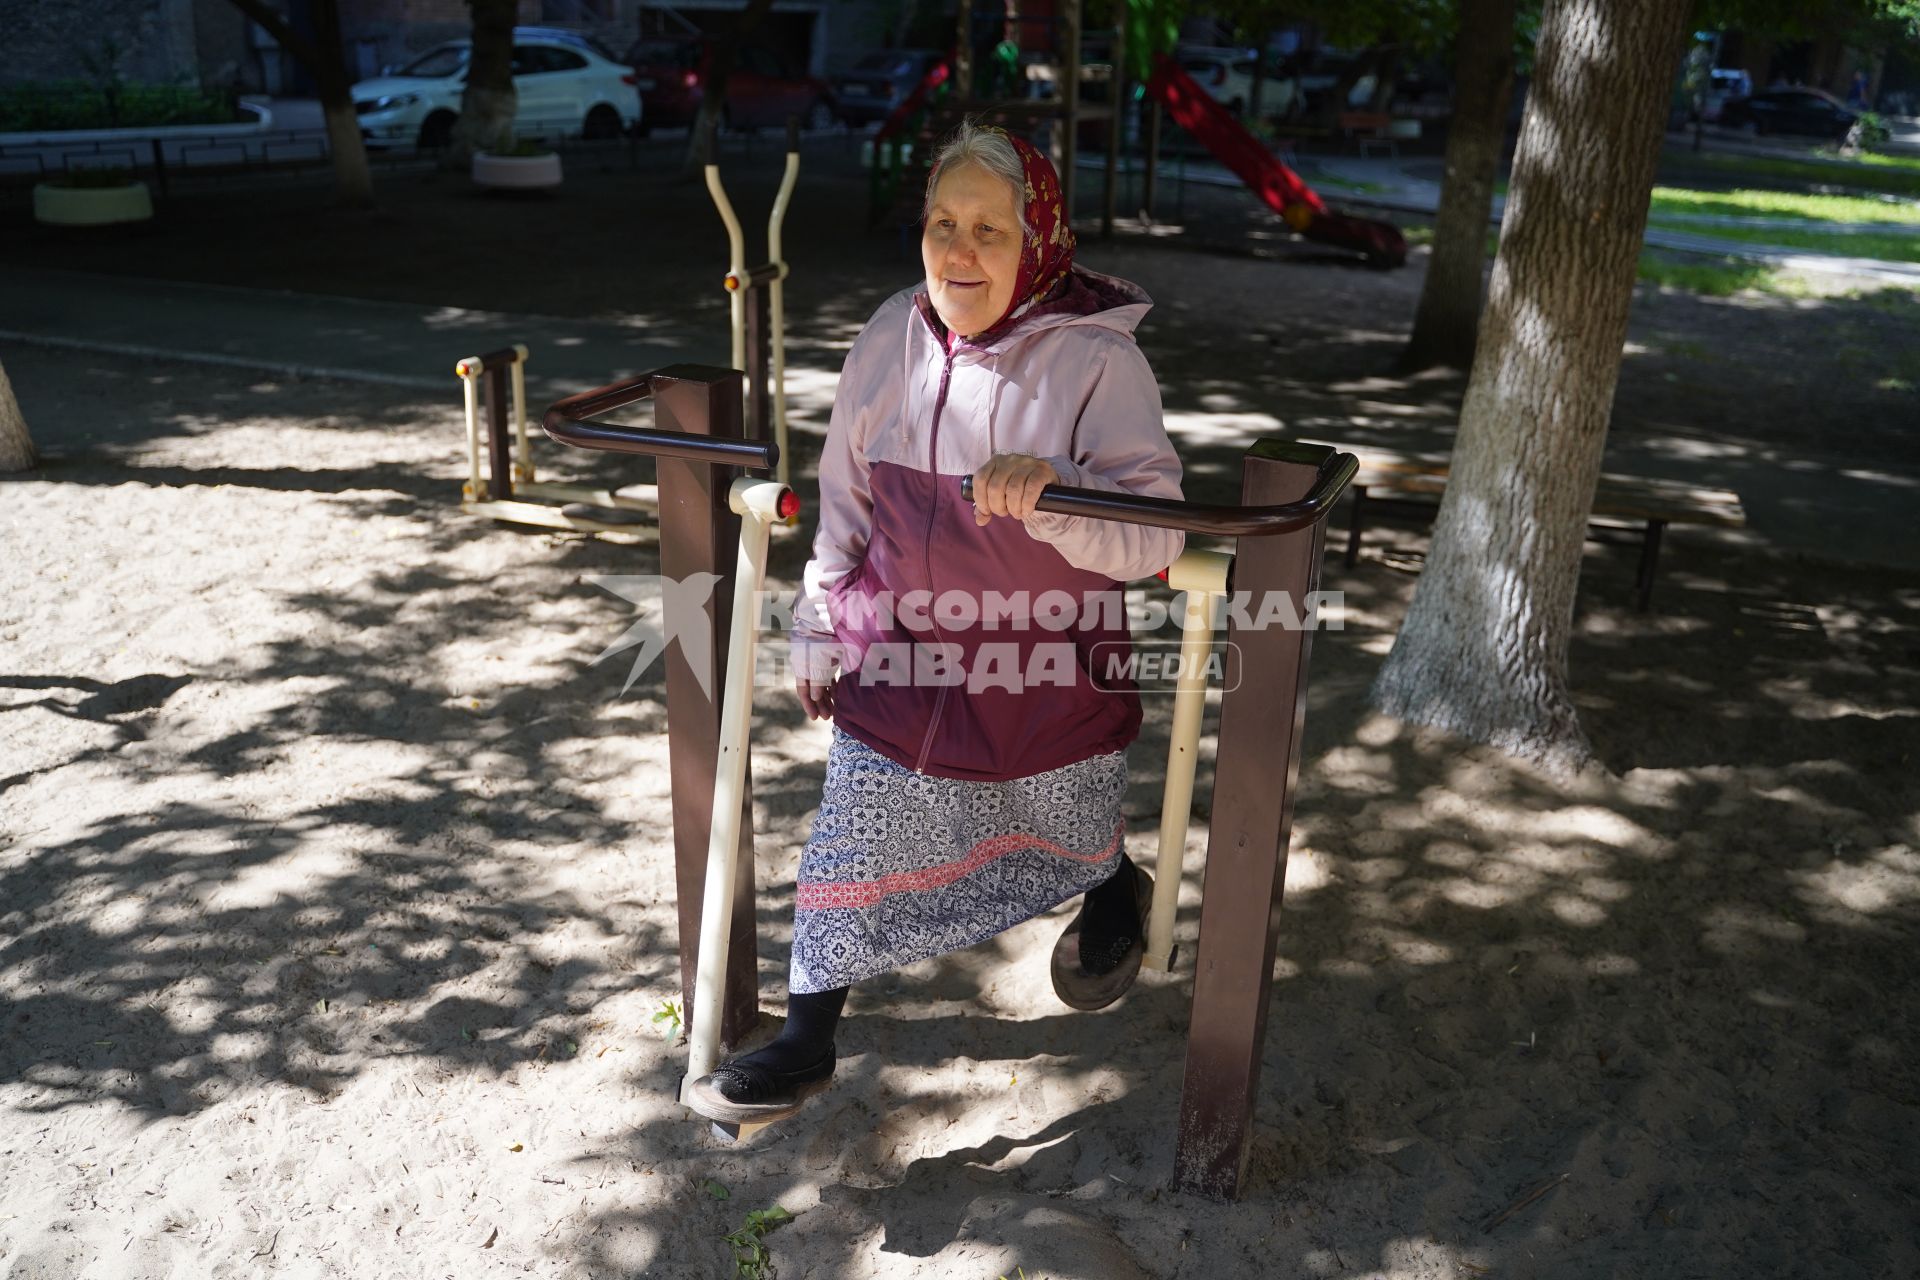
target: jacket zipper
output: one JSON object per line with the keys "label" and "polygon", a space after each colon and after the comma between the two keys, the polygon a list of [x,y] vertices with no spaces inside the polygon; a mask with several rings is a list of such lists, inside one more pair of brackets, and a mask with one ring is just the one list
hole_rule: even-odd
{"label": "jacket zipper", "polygon": [[[954,353],[950,345],[947,350],[930,430],[928,472],[932,476],[934,489],[922,538],[924,571],[930,598],[934,597],[931,563],[931,539],[937,516],[940,475],[937,469],[937,444],[939,427],[947,398],[954,361]],[[940,721],[949,686],[943,684],[940,688],[914,768],[916,773],[923,772],[932,747],[935,732]],[[944,637],[930,607],[928,619],[937,640],[944,647]]]}

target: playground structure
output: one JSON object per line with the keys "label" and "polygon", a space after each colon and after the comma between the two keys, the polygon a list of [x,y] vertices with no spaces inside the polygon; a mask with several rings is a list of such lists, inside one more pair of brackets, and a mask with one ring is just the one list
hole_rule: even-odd
{"label": "playground structure", "polygon": [[[667,617],[667,706],[682,994],[696,1033],[688,1080],[755,1031],[758,1019],[749,763],[744,746],[750,709],[730,691],[750,682],[751,641],[718,643],[746,626],[751,584],[763,568],[765,511],[782,512],[778,486],[740,487],[739,469],[771,471],[779,461],[773,443],[743,439],[739,372],[681,364],[559,401],[543,415],[547,434],[567,446],[655,456],[659,471],[662,575],[715,574],[723,584],[700,606],[668,596],[667,608],[704,614]],[[1237,1199],[1246,1171],[1267,1015],[1304,714],[1310,629],[1230,626],[1174,1178],[1175,1188]],[[1172,528],[1237,541],[1234,552],[1185,555],[1167,574],[1189,591],[1183,649],[1198,656],[1211,647],[1211,595],[1230,589],[1306,602],[1317,585],[1327,514],[1354,474],[1355,458],[1328,447],[1262,439],[1243,458],[1242,506],[1219,506],[1053,486],[1040,497],[1039,510]],[[1159,968],[1172,966],[1172,909],[1181,876],[1165,860],[1185,843],[1184,817],[1171,834],[1163,814],[1163,859],[1148,938]],[[1169,772],[1170,800],[1190,787],[1204,683],[1187,686]],[[644,428],[593,421],[642,400],[654,404],[656,427]],[[696,677],[711,672],[718,697]]]}
{"label": "playground structure", "polygon": [[1403,266],[1408,251],[1403,235],[1389,223],[1334,212],[1302,179],[1247,130],[1173,60],[1163,55],[1156,59],[1154,74],[1145,87],[1148,95],[1166,108],[1178,124],[1232,171],[1296,233],[1309,240],[1359,252],[1374,266]]}
{"label": "playground structure", "polygon": [[[1078,125],[1090,121],[1107,121],[1100,236],[1111,237],[1117,196],[1117,172],[1126,93],[1124,27],[1113,32],[1112,61],[1104,73],[1106,104],[1090,107],[1081,102],[1084,72],[1080,59],[1080,0],[1062,0],[1057,12],[1022,16],[1021,22],[1053,22],[1058,38],[1057,64],[1027,67],[1054,81],[1055,97],[1017,100],[975,96],[969,0],[961,0],[955,54],[935,65],[876,132],[870,180],[870,217],[877,223],[890,213],[903,227],[917,221],[931,153],[938,140],[967,117],[1026,131],[1047,123],[1055,131],[1052,157],[1061,179],[1063,208],[1076,211]],[[1239,178],[1297,234],[1307,240],[1357,252],[1375,267],[1403,266],[1408,252],[1403,235],[1389,223],[1337,212],[1170,58],[1159,54],[1142,92],[1154,106],[1149,118],[1143,210],[1151,212],[1159,153],[1161,110]]]}
{"label": "playground structure", "polygon": [[[961,0],[957,7],[954,52],[931,68],[912,94],[903,100],[875,134],[870,189],[870,223],[878,225],[891,215],[903,226],[917,222],[933,146],[967,117],[1029,134],[1044,126],[1051,132],[1050,156],[1060,177],[1063,208],[1074,211],[1079,171],[1076,160],[1081,124],[1108,121],[1102,209],[1102,235],[1110,235],[1115,211],[1124,34],[1124,22],[1111,29],[1112,65],[1102,68],[1082,65],[1082,0],[1058,0],[1025,7],[1005,19],[1004,35],[985,68],[976,65],[977,37],[972,0]],[[1106,84],[1106,102],[1092,105],[1083,100],[1083,87],[1092,81]],[[1047,53],[1047,59],[1023,62],[1021,54]],[[1051,96],[1034,96],[1034,90],[1050,82]]]}

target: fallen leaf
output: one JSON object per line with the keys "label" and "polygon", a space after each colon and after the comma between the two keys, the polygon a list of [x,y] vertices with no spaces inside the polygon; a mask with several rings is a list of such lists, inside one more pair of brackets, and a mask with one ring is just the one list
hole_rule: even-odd
{"label": "fallen leaf", "polygon": [[520,1141],[509,1141],[506,1145],[506,1149],[512,1152],[519,1152],[525,1149],[523,1145]]}
{"label": "fallen leaf", "polygon": [[498,1235],[498,1230],[496,1226],[481,1247],[484,1249],[489,1249],[493,1247]]}

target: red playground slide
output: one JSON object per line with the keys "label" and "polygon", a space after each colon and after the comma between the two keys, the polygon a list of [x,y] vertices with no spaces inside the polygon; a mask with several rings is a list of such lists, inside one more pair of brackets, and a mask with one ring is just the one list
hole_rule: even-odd
{"label": "red playground slide", "polygon": [[1408,247],[1398,229],[1387,223],[1333,212],[1292,170],[1282,164],[1173,60],[1163,55],[1156,58],[1155,72],[1145,91],[1163,103],[1177,124],[1203,144],[1294,230],[1306,239],[1357,251],[1378,266],[1399,266],[1405,262]]}

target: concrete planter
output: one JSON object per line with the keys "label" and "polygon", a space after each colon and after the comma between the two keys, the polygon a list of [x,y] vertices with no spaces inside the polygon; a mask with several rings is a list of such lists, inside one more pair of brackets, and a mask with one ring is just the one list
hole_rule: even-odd
{"label": "concrete planter", "polygon": [[562,176],[560,156],[556,153],[522,156],[509,156],[478,152],[472,157],[472,179],[480,186],[499,189],[526,190],[551,188],[560,184]]}
{"label": "concrete planter", "polygon": [[272,113],[262,105],[242,101],[239,106],[252,120],[222,125],[194,125],[62,130],[0,133],[0,146],[11,148],[29,147],[52,148],[101,143],[133,143],[157,141],[169,143],[244,139],[264,133],[272,127]]}
{"label": "concrete planter", "polygon": [[72,226],[94,226],[146,221],[153,217],[153,207],[148,187],[144,182],[135,181],[124,185],[107,187],[72,187],[46,183],[37,184],[33,191],[35,220],[44,224]]}

